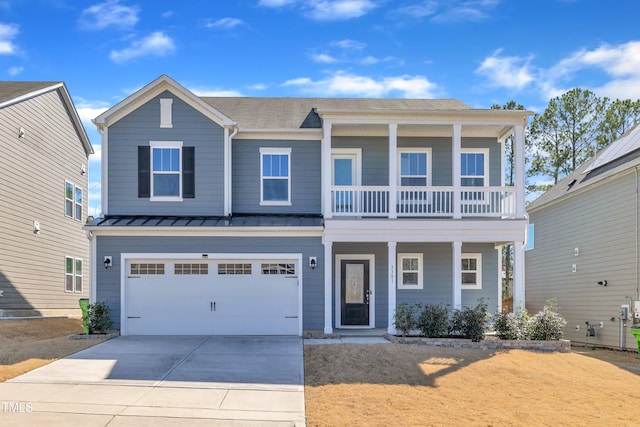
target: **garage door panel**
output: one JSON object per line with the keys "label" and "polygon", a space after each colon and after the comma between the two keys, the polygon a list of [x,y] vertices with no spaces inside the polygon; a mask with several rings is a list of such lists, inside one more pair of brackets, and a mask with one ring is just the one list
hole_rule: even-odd
{"label": "garage door panel", "polygon": [[[173,264],[186,262],[167,259],[153,261],[165,264],[165,274],[128,277],[126,284],[127,333],[133,335],[153,334],[230,335],[298,335],[300,322],[299,303],[299,282],[295,276],[260,274],[259,267],[252,270],[253,274],[217,274],[216,261],[210,261],[207,274],[174,274]],[[260,261],[253,260],[254,265],[260,266]]]}

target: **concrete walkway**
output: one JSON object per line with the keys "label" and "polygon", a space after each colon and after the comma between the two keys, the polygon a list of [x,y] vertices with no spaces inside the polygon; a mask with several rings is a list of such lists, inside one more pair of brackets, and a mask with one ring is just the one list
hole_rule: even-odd
{"label": "concrete walkway", "polygon": [[76,425],[80,426],[176,426],[180,425],[199,426],[303,426],[305,422],[304,409],[303,350],[302,339],[295,337],[209,337],[195,336],[163,337],[148,336],[144,337],[120,337],[95,346],[0,384],[0,425],[23,426],[43,425],[47,427]]}

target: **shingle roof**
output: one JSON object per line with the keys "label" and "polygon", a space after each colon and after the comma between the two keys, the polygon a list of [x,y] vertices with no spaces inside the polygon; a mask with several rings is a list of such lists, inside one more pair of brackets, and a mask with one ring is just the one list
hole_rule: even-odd
{"label": "shingle roof", "polygon": [[60,84],[62,82],[36,82],[0,81],[0,104],[4,103],[28,94],[51,86]]}
{"label": "shingle roof", "polygon": [[238,123],[242,129],[295,129],[303,127],[322,127],[313,109],[324,110],[341,110],[350,111],[355,110],[365,112],[389,110],[400,111],[421,111],[472,110],[469,106],[455,99],[386,99],[348,98],[284,98],[242,97],[200,97],[204,101],[214,107]]}

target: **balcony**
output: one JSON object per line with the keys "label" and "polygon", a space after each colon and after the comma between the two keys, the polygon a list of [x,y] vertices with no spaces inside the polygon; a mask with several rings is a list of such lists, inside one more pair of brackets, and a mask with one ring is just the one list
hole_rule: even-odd
{"label": "balcony", "polygon": [[331,216],[336,217],[399,217],[451,218],[464,217],[516,218],[516,195],[514,187],[462,187],[459,192],[459,213],[455,210],[456,202],[454,187],[397,187],[395,197],[395,209],[390,210],[391,201],[390,194],[390,187],[382,186],[331,186]]}

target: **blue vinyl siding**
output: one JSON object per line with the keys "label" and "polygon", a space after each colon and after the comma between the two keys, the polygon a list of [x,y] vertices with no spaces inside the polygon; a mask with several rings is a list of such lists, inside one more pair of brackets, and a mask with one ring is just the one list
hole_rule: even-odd
{"label": "blue vinyl siding", "polygon": [[[224,129],[169,92],[165,92],[144,104],[108,128],[108,214],[119,214],[206,215],[222,215],[224,211],[224,165],[223,161]],[[184,147],[190,146],[195,147],[195,198],[176,202],[150,202],[148,198],[138,198],[137,189],[137,146],[148,146],[150,141],[182,141]],[[173,98],[172,128],[160,128],[160,98]]]}
{"label": "blue vinyl siding", "polygon": [[[321,214],[321,178],[320,151],[321,147],[319,141],[262,140],[234,140],[232,151],[233,213],[277,213],[300,214]],[[291,206],[260,206],[261,164],[260,148],[291,148],[290,160],[291,168],[290,174],[291,186]]]}
{"label": "blue vinyl siding", "polygon": [[[288,238],[199,237],[133,237],[97,236],[97,259],[102,260],[106,255],[113,256],[113,266],[106,270],[100,263],[97,267],[97,301],[105,301],[112,310],[111,316],[114,322],[114,328],[120,328],[120,276],[121,272],[120,257],[121,253],[226,253],[230,255],[244,253],[302,253],[303,303],[303,330],[322,330],[324,326],[324,289],[323,278],[324,252],[320,237]],[[307,262],[310,256],[317,257],[319,268],[311,269]]]}
{"label": "blue vinyl siding", "polygon": [[362,150],[362,177],[361,184],[368,186],[385,186],[389,184],[388,175],[388,138],[382,137],[332,137],[332,148],[358,148]]}

